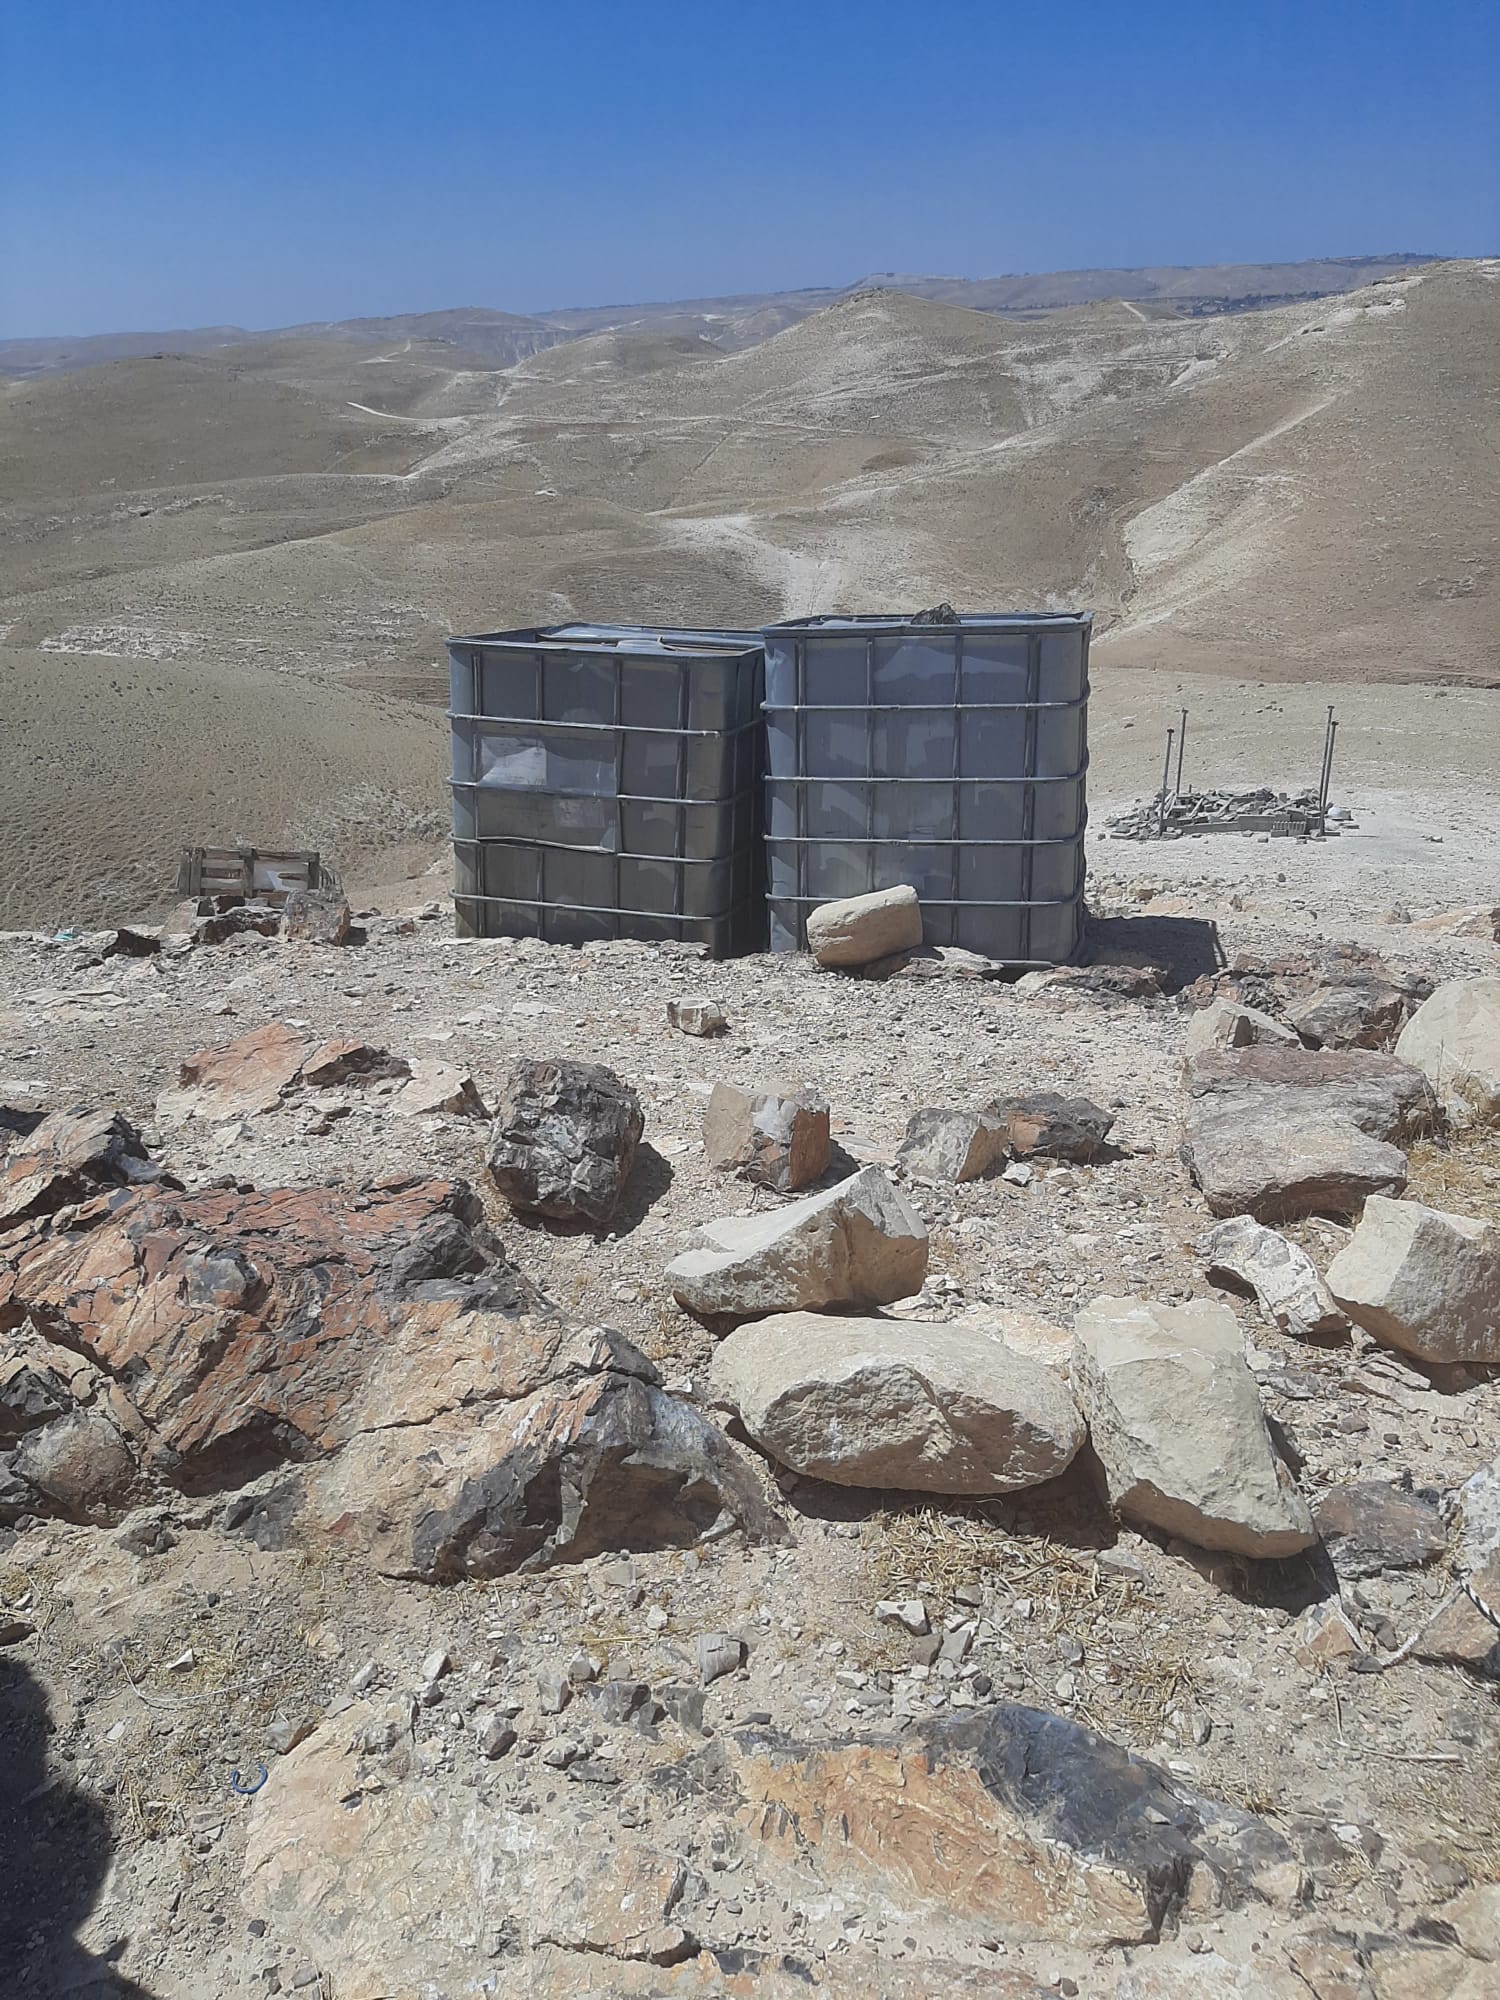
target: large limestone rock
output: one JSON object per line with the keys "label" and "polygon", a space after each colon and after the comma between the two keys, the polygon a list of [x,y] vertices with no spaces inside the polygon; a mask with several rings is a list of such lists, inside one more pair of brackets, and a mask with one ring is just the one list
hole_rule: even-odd
{"label": "large limestone rock", "polygon": [[1363,1132],[1351,1119],[1299,1092],[1271,1091],[1207,1097],[1191,1105],[1185,1121],[1182,1156],[1214,1216],[1248,1215],[1267,1223],[1321,1213],[1350,1216],[1374,1193],[1399,1192],[1406,1184],[1406,1155],[1397,1147]]}
{"label": "large limestone rock", "polygon": [[1372,1197],[1352,1237],[1329,1266],[1328,1287],[1348,1315],[1381,1342],[1429,1363],[1500,1363],[1500,1228],[1485,1221],[1450,1214],[1413,1202]]}
{"label": "large limestone rock", "polygon": [[1208,1263],[1208,1277],[1219,1283],[1229,1279],[1253,1291],[1263,1311],[1283,1332],[1299,1338],[1318,1338],[1346,1334],[1350,1326],[1305,1252],[1281,1235],[1242,1215],[1221,1222],[1207,1232],[1198,1246]]}
{"label": "large limestone rock", "polygon": [[1267,1224],[1313,1213],[1354,1214],[1370,1194],[1398,1192],[1406,1185],[1406,1160],[1398,1142],[1431,1128],[1440,1116],[1435,1097],[1422,1073],[1390,1057],[1366,1051],[1320,1051],[1253,1045],[1242,1049],[1205,1051],[1188,1064],[1189,1104],[1184,1123],[1183,1158],[1216,1216],[1247,1214]]}
{"label": "large limestone rock", "polygon": [[703,1129],[704,1152],[712,1167],[737,1173],[743,1179],[784,1193],[793,1192],[814,1182],[827,1170],[831,1156],[830,1107],[821,1093],[797,1083],[772,1083],[758,1090],[720,1082],[713,1087],[705,1113]]}
{"label": "large limestone rock", "polygon": [[606,1066],[573,1062],[520,1060],[513,1067],[498,1105],[488,1151],[488,1173],[515,1210],[607,1227],[629,1175],[645,1122],[637,1094]]}
{"label": "large limestone rock", "polygon": [[1194,1058],[1187,1068],[1188,1091],[1195,1102],[1221,1096],[1238,1097],[1249,1091],[1277,1091],[1285,1094],[1281,1101],[1292,1106],[1291,1092],[1347,1118],[1372,1137],[1399,1144],[1433,1131],[1441,1122],[1440,1108],[1431,1085],[1418,1069],[1394,1056],[1364,1050],[1320,1051],[1257,1044],[1240,1050],[1209,1050]]}
{"label": "large limestone rock", "polygon": [[[224,1520],[262,1542],[340,1546],[390,1574],[438,1582],[623,1547],[678,1545],[731,1521],[757,1536],[776,1532],[757,1476],[712,1422],[662,1389],[655,1368],[616,1334],[567,1321],[508,1262],[464,1183],[414,1180],[359,1190],[324,1188],[182,1194],[111,1193],[72,1211],[62,1229],[43,1218],[6,1236],[0,1263],[0,1331],[30,1320],[38,1335],[11,1401],[17,1473],[38,1497],[34,1510],[96,1519],[163,1487],[237,1493]],[[96,1409],[50,1416],[81,1357],[99,1374]]]}
{"label": "large limestone rock", "polygon": [[800,1473],[843,1485],[961,1494],[993,1494],[1040,1483],[1065,1471],[1083,1440],[1083,1425],[1067,1388],[1052,1371],[1009,1350],[997,1337],[973,1326],[795,1312],[756,1322],[730,1334],[713,1355],[710,1379],[715,1400],[734,1409],[749,1435],[776,1460]]}
{"label": "large limestone rock", "polygon": [[695,1230],[684,1252],[667,1267],[667,1278],[679,1303],[700,1316],[749,1318],[808,1309],[874,1306],[891,1303],[919,1291],[926,1274],[929,1242],[924,1224],[880,1169],[868,1166],[837,1186],[765,1214],[716,1219]]}
{"label": "large limestone rock", "polygon": [[1221,997],[1194,1012],[1189,1020],[1185,1042],[1185,1056],[1189,1059],[1210,1049],[1230,1049],[1246,1047],[1257,1043],[1295,1047],[1300,1045],[1297,1034],[1269,1015],[1255,1008]]}
{"label": "large limestone rock", "polygon": [[1085,1307],[1075,1321],[1073,1379],[1111,1507],[1123,1515],[1208,1548],[1254,1557],[1285,1557],[1317,1539],[1310,1513],[1271,1441],[1256,1384],[1244,1359],[1242,1338],[1233,1314],[1218,1304],[1159,1305],[1136,1298],[1100,1297]]}
{"label": "large limestone rock", "polygon": [[1005,1158],[1009,1132],[1002,1122],[986,1113],[944,1108],[928,1108],[912,1113],[898,1157],[900,1165],[914,1177],[937,1182],[964,1183],[984,1176]]}
{"label": "large limestone rock", "polygon": [[923,939],[921,911],[915,888],[899,886],[818,906],[807,918],[808,947],[819,964],[829,968],[857,968],[889,956],[921,946]]}
{"label": "large limestone rock", "polygon": [[1450,1115],[1488,1123],[1500,1121],[1500,976],[1453,980],[1439,987],[1404,1027],[1395,1048],[1399,1059],[1421,1070],[1430,1080]]}

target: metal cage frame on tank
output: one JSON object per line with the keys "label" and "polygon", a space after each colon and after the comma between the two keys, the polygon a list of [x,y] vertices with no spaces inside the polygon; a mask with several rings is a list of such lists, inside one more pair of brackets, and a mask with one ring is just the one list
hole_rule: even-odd
{"label": "metal cage frame on tank", "polygon": [[957,614],[944,605],[930,614],[801,618],[766,627],[767,890],[773,950],[805,948],[807,914],[820,903],[908,882],[918,890],[928,944],[964,946],[1016,967],[1062,963],[1079,943],[1084,890],[1089,614]]}
{"label": "metal cage frame on tank", "polygon": [[460,934],[531,936],[566,945],[622,937],[698,944],[717,957],[755,949],[764,935],[762,648],[756,632],[578,623],[474,635],[449,641],[456,916]]}

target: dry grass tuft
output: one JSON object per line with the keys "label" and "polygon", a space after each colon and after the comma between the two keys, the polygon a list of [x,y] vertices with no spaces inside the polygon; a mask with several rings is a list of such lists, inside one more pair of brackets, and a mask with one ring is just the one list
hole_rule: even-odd
{"label": "dry grass tuft", "polygon": [[1500,1132],[1478,1130],[1461,1133],[1446,1141],[1424,1139],[1411,1146],[1408,1156],[1408,1197],[1437,1208],[1500,1224]]}
{"label": "dry grass tuft", "polygon": [[1078,1694],[1071,1713],[1093,1728],[1139,1743],[1158,1743],[1169,1729],[1174,1713],[1198,1705],[1190,1648],[1175,1634],[1153,1628],[1153,1593],[1144,1580],[1102,1568],[1096,1551],[1058,1540],[1048,1533],[1007,1532],[980,1509],[960,1512],[922,1505],[876,1516],[866,1543],[866,1572],[879,1597],[920,1595],[934,1616],[956,1609],[955,1590],[975,1583],[994,1597],[994,1621],[1013,1635],[1014,1650],[1005,1659],[1029,1682],[1029,1696],[1053,1706],[1058,1668],[1054,1642],[1067,1633],[1085,1645],[1088,1666],[1077,1678]]}

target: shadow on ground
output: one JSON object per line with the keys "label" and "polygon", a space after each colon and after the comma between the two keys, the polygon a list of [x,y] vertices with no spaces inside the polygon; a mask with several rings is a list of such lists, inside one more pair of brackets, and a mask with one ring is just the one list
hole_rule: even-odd
{"label": "shadow on ground", "polygon": [[0,1993],[14,2000],[153,2000],[146,1990],[76,1943],[75,1933],[88,1917],[106,1880],[114,1849],[113,1834],[104,1807],[48,1771],[47,1743],[54,1727],[44,1689],[21,1659],[0,1654],[0,1913]]}

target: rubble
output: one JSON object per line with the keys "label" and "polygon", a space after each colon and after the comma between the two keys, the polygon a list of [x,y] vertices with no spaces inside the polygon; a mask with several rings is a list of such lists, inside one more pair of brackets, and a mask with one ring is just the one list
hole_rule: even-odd
{"label": "rubble", "polygon": [[715,1401],[733,1410],[751,1438],[781,1464],[806,1475],[842,1485],[954,1494],[995,1494],[1038,1484],[1065,1471],[1083,1442],[1083,1426],[1067,1389],[1051,1370],[1008,1349],[992,1333],[970,1326],[794,1312],[757,1321],[731,1334],[714,1354],[709,1378]]}
{"label": "rubble", "polygon": [[831,1188],[766,1214],[721,1218],[701,1225],[665,1273],[675,1298],[689,1310],[703,1317],[753,1318],[808,1309],[880,1306],[910,1296],[920,1288],[928,1265],[928,1231],[900,1193],[877,1168],[868,1167]]}
{"label": "rubble", "polygon": [[829,1103],[820,1092],[797,1083],[771,1083],[757,1090],[719,1082],[712,1090],[704,1116],[703,1137],[705,1156],[712,1167],[737,1173],[744,1180],[787,1194],[813,1183],[827,1170],[831,1156]]}
{"label": "rubble", "polygon": [[1418,1567],[1441,1560],[1447,1550],[1447,1534],[1438,1505],[1387,1482],[1373,1481],[1330,1488],[1314,1509],[1314,1521],[1339,1578],[1355,1581],[1393,1570]]}
{"label": "rubble", "polygon": [[162,1167],[150,1158],[135,1127],[120,1114],[80,1107],[50,1114],[14,1143],[0,1161],[0,1225],[19,1223],[109,1189],[162,1181],[172,1184]]}
{"label": "rubble", "polygon": [[1219,789],[1157,796],[1110,815],[1105,822],[1110,838],[1126,840],[1177,839],[1209,833],[1264,834],[1295,839],[1320,838],[1333,831],[1333,822],[1325,826],[1323,809],[1317,791],[1288,794],[1262,788],[1238,792]]}
{"label": "rubble", "polygon": [[498,1103],[487,1154],[488,1174],[515,1210],[565,1221],[581,1220],[601,1229],[608,1225],[628,1179],[645,1123],[638,1095],[611,1070],[601,1065],[564,1061],[519,1061],[514,1065]]}

